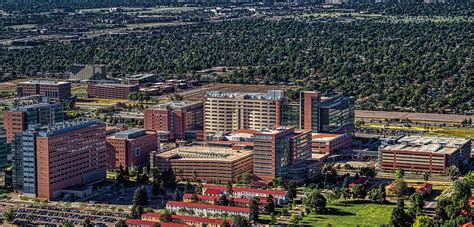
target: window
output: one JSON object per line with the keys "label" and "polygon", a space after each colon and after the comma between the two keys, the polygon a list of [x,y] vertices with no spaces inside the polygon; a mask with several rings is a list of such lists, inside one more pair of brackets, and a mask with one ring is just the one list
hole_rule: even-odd
{"label": "window", "polygon": [[136,148],[135,151],[135,156],[140,156],[141,152],[141,149],[140,148]]}

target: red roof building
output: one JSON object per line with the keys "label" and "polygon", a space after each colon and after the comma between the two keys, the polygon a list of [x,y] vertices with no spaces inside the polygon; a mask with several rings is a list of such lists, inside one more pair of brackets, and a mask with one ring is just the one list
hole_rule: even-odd
{"label": "red roof building", "polygon": [[416,192],[421,194],[423,195],[431,193],[432,189],[432,184],[426,183],[421,184],[415,191],[416,191]]}
{"label": "red roof building", "polygon": [[[271,195],[275,198],[278,204],[285,204],[288,200],[287,192],[285,191],[270,190],[250,188],[240,187],[232,187],[233,195],[229,196],[236,198],[245,198],[250,199],[254,197],[263,197],[265,198]],[[205,184],[203,187],[203,194],[206,195],[219,195],[226,192],[227,188],[221,185]],[[220,193],[216,194],[217,190]]]}
{"label": "red roof building", "polygon": [[[226,222],[230,224],[234,223],[233,222],[232,220],[216,219],[201,217],[190,216],[178,215],[172,215],[172,221],[173,223],[177,223],[186,224],[192,226],[202,226],[215,227],[219,227],[223,226]],[[154,213],[150,212],[142,215],[142,220],[150,221],[152,222],[159,223],[160,221],[159,219],[161,215],[158,213]]]}
{"label": "red roof building", "polygon": [[[126,222],[127,226],[130,227],[151,227],[153,226],[158,223],[153,221],[149,221],[138,219],[128,219]],[[188,227],[191,225],[176,223],[169,223],[161,222],[160,225],[162,227]]]}
{"label": "red roof building", "polygon": [[[249,207],[249,205],[251,201],[251,199],[247,198],[239,198],[229,197],[226,199],[230,200],[234,200],[233,201],[235,204],[235,206],[242,207]],[[220,198],[220,196],[202,195],[197,195],[199,201],[205,203],[212,204]],[[188,193],[184,194],[183,199],[186,202],[192,202],[191,200],[192,194]],[[264,205],[267,204],[267,198],[265,197],[258,197],[260,205]],[[276,202],[276,197],[272,199]]]}
{"label": "red roof building", "polygon": [[166,208],[172,212],[178,212],[183,208],[192,210],[197,215],[209,216],[210,215],[220,215],[224,214],[233,215],[237,215],[249,218],[250,209],[248,208],[239,207],[223,206],[210,204],[196,203],[191,203],[175,201],[167,201]]}

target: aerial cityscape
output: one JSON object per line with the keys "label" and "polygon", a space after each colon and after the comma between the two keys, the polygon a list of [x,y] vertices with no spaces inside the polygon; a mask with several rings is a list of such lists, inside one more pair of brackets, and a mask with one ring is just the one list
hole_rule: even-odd
{"label": "aerial cityscape", "polygon": [[305,0],[295,1],[219,0],[212,1],[189,0],[2,0],[0,4],[0,226],[170,227],[323,226],[474,227],[474,150],[472,143],[474,130],[474,2],[467,0]]}

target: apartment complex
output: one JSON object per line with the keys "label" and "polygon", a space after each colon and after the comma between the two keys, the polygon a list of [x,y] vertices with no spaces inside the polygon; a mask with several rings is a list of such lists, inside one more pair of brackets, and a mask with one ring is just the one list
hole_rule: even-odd
{"label": "apartment complex", "polygon": [[105,179],[106,158],[105,125],[99,121],[88,119],[78,119],[49,125],[50,126],[31,126],[21,134],[16,142],[14,153],[13,170],[13,177],[14,189],[21,191],[26,195],[46,199],[51,199],[63,196],[63,195],[68,188],[86,184],[96,181]]}
{"label": "apartment complex", "polygon": [[[188,226],[203,227],[221,227],[225,225],[226,223],[228,224],[232,224],[232,220],[217,219],[204,217],[193,216],[177,215],[173,214],[172,216],[171,214],[171,220],[173,224],[184,224]],[[160,223],[160,226],[163,226],[163,222],[160,221],[161,214],[157,213],[145,213],[141,216],[142,220],[149,221],[153,222],[153,224]]]}
{"label": "apartment complex", "polygon": [[44,81],[38,80],[34,80],[28,81],[18,83],[17,88],[17,94],[19,97],[23,97],[39,95],[47,97],[52,101],[67,100],[71,98],[71,84],[68,82]]}
{"label": "apartment complex", "polygon": [[281,205],[285,204],[289,201],[288,192],[286,191],[272,190],[252,188],[242,187],[232,187],[233,193],[232,195],[227,194],[227,187],[222,185],[204,184],[203,187],[203,195],[214,196],[219,196],[222,194],[226,194],[231,197],[238,198],[242,198],[251,199],[255,197],[260,198],[260,200],[267,200],[261,198],[266,198],[271,195],[275,199],[277,204]]}
{"label": "apartment complex", "polygon": [[145,110],[144,116],[144,126],[146,130],[154,131],[167,132],[169,140],[179,139],[178,140],[186,139],[186,132],[189,132],[197,130],[202,130],[203,124],[203,104],[199,102],[175,101],[153,106]]}
{"label": "apartment complex", "polygon": [[380,148],[380,166],[384,169],[392,170],[395,169],[402,169],[408,171],[440,173],[445,173],[446,168],[450,166],[459,166],[468,162],[470,158],[471,150],[471,140],[462,138],[437,137],[423,136],[406,136],[397,140],[395,144]]}
{"label": "apartment complex", "polygon": [[170,210],[171,212],[175,212],[179,213],[184,209],[192,210],[195,215],[204,216],[204,217],[222,215],[226,214],[230,216],[241,216],[247,218],[249,218],[250,208],[238,207],[226,206],[216,205],[197,203],[190,203],[175,201],[168,201],[166,205],[166,209]]}
{"label": "apartment complex", "polygon": [[300,95],[300,128],[306,130],[310,130],[314,133],[322,132],[329,133],[344,133],[351,132],[355,126],[355,98],[346,96],[341,93],[322,94],[318,92],[303,91]]}
{"label": "apartment complex", "polygon": [[78,81],[99,80],[105,80],[107,72],[106,71],[106,66],[104,65],[88,65],[78,64],[74,64],[69,67],[69,80],[74,81]]}
{"label": "apartment complex", "polygon": [[184,180],[188,179],[204,181],[208,181],[227,182],[235,179],[244,173],[251,172],[252,170],[252,152],[247,150],[235,150],[223,148],[217,148],[198,146],[183,146],[163,152],[163,153],[153,155],[153,166],[156,166],[160,174],[169,169],[170,167],[175,172],[178,180]]}
{"label": "apartment complex", "polygon": [[312,134],[312,151],[313,153],[322,154],[328,154],[340,149],[348,148],[352,146],[352,136],[351,136],[347,134],[339,134],[319,133],[316,133]]}
{"label": "apartment complex", "polygon": [[10,143],[13,141],[15,134],[20,133],[27,129],[31,125],[46,125],[64,121],[64,113],[62,104],[58,103],[50,103],[45,100],[29,100],[32,102],[22,103],[17,103],[13,108],[8,111],[3,112],[4,125],[6,132],[7,142]]}
{"label": "apartment complex", "polygon": [[206,93],[204,104],[204,128],[206,136],[221,132],[233,132],[242,129],[252,129],[259,130],[269,128],[273,128],[277,125],[281,125],[281,106],[284,99],[284,92],[280,90],[272,90],[265,93],[242,93],[219,91],[210,91]]}
{"label": "apartment complex", "polygon": [[311,173],[311,131],[296,131],[292,128],[288,129],[284,128],[277,128],[279,129],[265,130],[261,130],[255,133],[253,140],[254,144],[253,159],[253,175],[259,180],[269,182],[278,177],[288,180],[303,180],[312,175]]}
{"label": "apartment complex", "polygon": [[139,91],[139,87],[138,85],[130,84],[118,84],[108,83],[98,84],[88,83],[87,88],[87,93],[89,98],[115,98],[128,99],[130,93]]}
{"label": "apartment complex", "polygon": [[132,128],[128,130],[119,132],[106,138],[107,146],[107,169],[118,169],[121,167],[126,168],[136,166],[141,166],[147,163],[150,156],[150,152],[157,151],[158,145],[156,133],[152,132],[147,132],[143,129]]}

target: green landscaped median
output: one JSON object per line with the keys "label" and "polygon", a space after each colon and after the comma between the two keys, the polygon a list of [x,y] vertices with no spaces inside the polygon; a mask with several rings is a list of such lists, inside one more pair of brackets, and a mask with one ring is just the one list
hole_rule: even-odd
{"label": "green landscaped median", "polygon": [[359,201],[355,200],[356,201],[341,201],[335,202],[327,206],[328,212],[322,215],[312,213],[305,215],[300,224],[314,226],[325,226],[329,224],[333,226],[378,226],[384,224],[388,224],[390,220],[390,217],[394,204],[375,204],[363,200]]}

